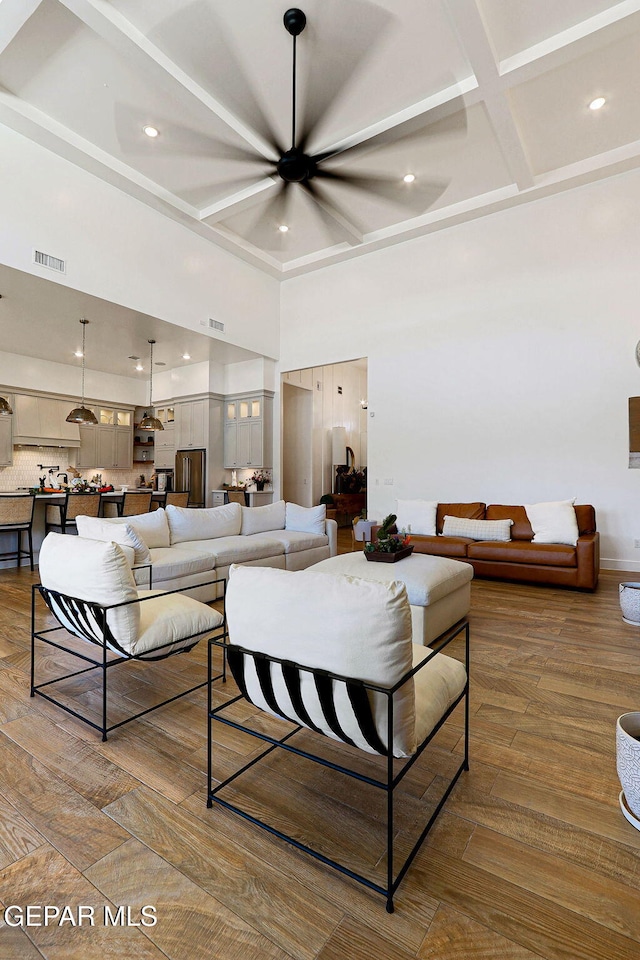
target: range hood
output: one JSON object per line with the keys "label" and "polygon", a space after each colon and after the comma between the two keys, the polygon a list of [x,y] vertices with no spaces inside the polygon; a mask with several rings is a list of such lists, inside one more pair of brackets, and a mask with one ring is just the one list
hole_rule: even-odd
{"label": "range hood", "polygon": [[13,445],[59,446],[69,448],[80,446],[79,425],[66,422],[66,417],[74,402],[30,395],[14,394],[13,437]]}

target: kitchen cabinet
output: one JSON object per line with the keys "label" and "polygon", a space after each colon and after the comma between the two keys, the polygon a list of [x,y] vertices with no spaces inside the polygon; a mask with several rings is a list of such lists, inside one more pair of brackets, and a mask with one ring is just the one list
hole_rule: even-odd
{"label": "kitchen cabinet", "polygon": [[74,400],[62,400],[23,394],[15,394],[13,407],[14,411],[13,442],[17,444],[32,445],[45,445],[67,447],[78,447],[80,443],[78,425],[66,422],[66,417],[74,405]]}
{"label": "kitchen cabinet", "polygon": [[208,439],[208,400],[196,400],[183,403],[175,404],[175,444],[176,450],[195,448],[206,448]]}
{"label": "kitchen cabinet", "polygon": [[239,468],[272,467],[272,415],[273,399],[266,395],[260,394],[247,397],[229,398],[225,401],[224,442],[224,468]]}
{"label": "kitchen cabinet", "polygon": [[7,466],[12,464],[13,458],[12,421],[12,416],[0,416],[0,466]]}
{"label": "kitchen cabinet", "polygon": [[155,467],[166,468],[173,468],[175,463],[175,453],[176,449],[175,436],[175,427],[173,422],[167,422],[163,431],[157,431],[155,435],[154,463]]}
{"label": "kitchen cabinet", "polygon": [[107,408],[95,408],[94,412],[98,420],[97,426],[80,426],[80,447],[77,464],[78,468],[132,469],[133,459],[132,411]]}

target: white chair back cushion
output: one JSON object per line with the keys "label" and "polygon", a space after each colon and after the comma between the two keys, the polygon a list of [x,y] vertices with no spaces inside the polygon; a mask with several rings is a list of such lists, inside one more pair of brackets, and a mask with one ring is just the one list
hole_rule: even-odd
{"label": "white chair back cushion", "polygon": [[129,518],[121,518],[125,523],[119,523],[112,519],[83,516],[78,516],[76,520],[78,534],[81,538],[105,542],[113,542],[133,548],[135,564],[145,564],[151,562],[148,546],[146,544],[128,522]]}
{"label": "white chair back cushion", "polygon": [[[405,585],[399,582],[380,583],[357,578],[315,572],[311,569],[294,571],[232,565],[227,591],[226,607],[231,643],[271,656],[387,687],[392,686],[412,667],[411,616]],[[415,752],[414,684],[412,679],[394,697],[393,751],[395,756],[408,756]],[[375,752],[364,737],[344,683],[333,683],[333,699],[340,726],[355,745],[369,752]],[[303,702],[313,723],[329,737],[343,739],[331,730],[322,708],[313,678],[309,673],[302,673],[301,689]],[[383,746],[387,746],[387,698],[384,694],[368,693],[375,727]],[[274,664],[271,671],[274,692],[285,716],[304,722],[295,711],[279,666]],[[245,664],[245,679],[251,700],[269,713],[274,713],[263,696],[253,663],[248,657]]]}
{"label": "white chair back cushion", "polygon": [[240,535],[242,519],[242,509],[240,504],[232,502],[217,507],[207,508],[184,508],[171,505],[167,505],[166,514],[170,530],[171,544],[190,541]]}
{"label": "white chair back cushion", "polygon": [[325,534],[326,522],[326,505],[322,504],[314,507],[303,507],[297,504],[291,503],[286,503],[285,529],[289,530],[321,535]]}
{"label": "white chair back cushion", "polygon": [[165,509],[160,507],[157,510],[143,514],[114,518],[109,518],[109,523],[116,524],[128,524],[136,533],[149,549],[160,548],[168,548],[170,544],[170,532]]}
{"label": "white chair back cushion", "polygon": [[[48,589],[73,597],[106,606],[116,603],[137,600],[137,589],[130,566],[117,543],[50,533],[44,538],[39,555],[39,572],[42,585]],[[115,640],[127,653],[135,648],[139,630],[140,614],[138,602],[108,612],[107,622]],[[71,623],[67,622],[65,626],[75,634],[80,635]]]}
{"label": "white chair back cushion", "polygon": [[281,500],[274,503],[258,507],[241,507],[242,513],[241,535],[249,535],[284,529],[285,525],[285,501]]}

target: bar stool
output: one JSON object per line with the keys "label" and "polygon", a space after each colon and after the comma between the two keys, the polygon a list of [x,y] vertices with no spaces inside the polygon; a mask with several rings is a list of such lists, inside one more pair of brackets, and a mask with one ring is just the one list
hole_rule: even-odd
{"label": "bar stool", "polygon": [[122,502],[118,506],[118,516],[131,516],[149,512],[151,508],[152,492],[151,489],[147,492],[128,491],[123,494]]}
{"label": "bar stool", "polygon": [[189,490],[184,491],[169,491],[166,495],[165,505],[173,505],[179,507],[188,507],[190,494]]}
{"label": "bar stool", "polygon": [[235,502],[239,503],[244,506],[248,505],[247,502],[247,494],[243,491],[225,491],[225,503]]}
{"label": "bar stool", "polygon": [[52,504],[47,504],[45,514],[45,533],[52,531],[67,534],[68,527],[72,533],[77,533],[75,519],[79,514],[94,517],[99,516],[101,499],[101,493],[79,494],[73,494],[67,493],[63,502]]}
{"label": "bar stool", "polygon": [[[21,494],[13,496],[0,496],[0,532],[15,532],[17,537],[17,550],[0,554],[0,559],[17,559],[19,568],[22,556],[29,557],[31,571],[34,571],[32,529],[35,505],[35,496],[30,494]],[[22,547],[22,534],[26,530],[28,537],[28,550]]]}

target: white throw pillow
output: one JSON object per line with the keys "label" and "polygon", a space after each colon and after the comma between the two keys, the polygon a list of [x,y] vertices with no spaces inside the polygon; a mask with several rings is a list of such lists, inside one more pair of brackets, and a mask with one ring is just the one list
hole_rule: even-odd
{"label": "white throw pillow", "polygon": [[523,505],[534,533],[533,542],[540,543],[555,543],[575,546],[579,536],[579,531],[574,506],[575,498],[569,500]]}
{"label": "white throw pillow", "polygon": [[285,522],[285,529],[288,530],[321,535],[324,535],[326,531],[326,505],[322,504],[314,507],[306,508],[293,503],[286,503]]}
{"label": "white throw pillow", "polygon": [[[151,559],[148,547],[140,538],[132,526],[127,523],[117,523],[112,519],[83,516],[78,516],[76,520],[78,535],[83,538],[97,541],[118,543],[133,548],[135,564],[143,564],[150,563]],[[124,520],[129,518],[120,518]]]}
{"label": "white throw pillow", "polygon": [[510,541],[511,537],[510,529],[514,522],[510,519],[504,519],[489,521],[464,518],[446,515],[444,519],[443,528],[443,536],[460,537],[485,541],[500,541],[505,542]]}
{"label": "white throw pillow", "polygon": [[240,535],[242,518],[242,513],[240,504],[233,502],[216,507],[208,508],[184,508],[171,505],[167,505],[166,514],[170,530],[171,544],[190,541]]}
{"label": "white throw pillow", "polygon": [[165,511],[162,507],[154,511],[143,514],[116,518],[109,518],[109,522],[120,524],[129,524],[149,549],[158,548],[168,548],[170,544],[170,532]]}
{"label": "white throw pillow", "polygon": [[397,517],[396,524],[398,531],[405,531],[412,534],[436,536],[436,525],[437,501],[428,501],[419,499],[413,500],[400,500],[396,500],[397,506],[396,513]]}
{"label": "white throw pillow", "polygon": [[246,536],[285,528],[285,503],[283,499],[275,503],[257,507],[241,507],[242,517],[241,534]]}

